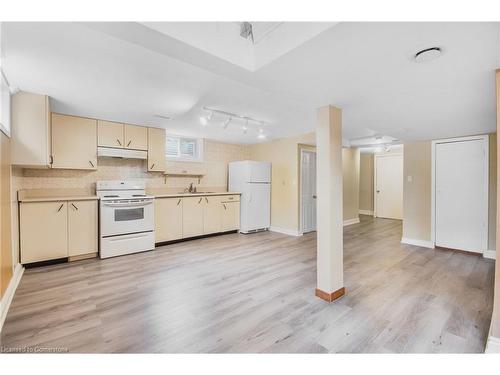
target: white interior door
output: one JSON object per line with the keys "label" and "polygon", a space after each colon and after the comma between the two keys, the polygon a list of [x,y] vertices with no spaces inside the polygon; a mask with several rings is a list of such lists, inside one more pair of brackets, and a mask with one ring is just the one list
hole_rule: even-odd
{"label": "white interior door", "polygon": [[388,154],[386,155],[375,155],[375,167],[376,171],[375,176],[375,205],[376,217],[395,219],[402,219],[403,209],[403,154]]}
{"label": "white interior door", "polygon": [[302,232],[305,233],[313,231],[316,231],[316,152],[306,151],[303,150],[301,154],[301,224]]}
{"label": "white interior door", "polygon": [[436,143],[435,148],[435,242],[437,246],[476,252],[483,252],[487,246],[487,221],[488,209],[487,204],[488,194],[487,145],[483,139],[444,143]]}

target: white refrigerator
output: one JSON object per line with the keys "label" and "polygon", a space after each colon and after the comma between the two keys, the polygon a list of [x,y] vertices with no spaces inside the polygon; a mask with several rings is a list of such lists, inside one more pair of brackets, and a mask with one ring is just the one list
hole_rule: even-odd
{"label": "white refrigerator", "polygon": [[248,233],[265,230],[268,230],[270,226],[270,210],[271,188],[271,163],[258,161],[245,160],[245,161],[229,162],[229,182],[228,187],[229,191],[241,192],[240,229],[240,233]]}

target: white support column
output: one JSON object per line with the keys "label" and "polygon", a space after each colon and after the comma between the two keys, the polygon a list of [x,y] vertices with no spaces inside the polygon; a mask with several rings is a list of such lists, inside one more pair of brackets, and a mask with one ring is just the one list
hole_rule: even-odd
{"label": "white support column", "polygon": [[317,283],[316,296],[330,302],[342,296],[345,292],[343,280],[343,191],[342,168],[342,110],[332,106],[318,108],[318,120],[316,132],[317,162],[317,267]]}

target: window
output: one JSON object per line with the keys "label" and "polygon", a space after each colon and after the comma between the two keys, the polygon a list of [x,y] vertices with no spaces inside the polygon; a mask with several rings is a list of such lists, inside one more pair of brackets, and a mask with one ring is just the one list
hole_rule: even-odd
{"label": "window", "polygon": [[179,136],[167,135],[166,140],[166,154],[167,158],[172,160],[187,161],[202,161],[203,157],[203,140],[198,138],[180,137]]}

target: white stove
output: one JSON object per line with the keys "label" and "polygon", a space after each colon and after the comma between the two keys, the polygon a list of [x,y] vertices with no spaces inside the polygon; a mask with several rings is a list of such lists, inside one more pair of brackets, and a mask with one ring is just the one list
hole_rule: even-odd
{"label": "white stove", "polygon": [[155,241],[154,224],[154,197],[145,194],[145,183],[141,181],[98,181],[96,187],[97,194],[100,199],[100,257],[105,258],[139,252],[153,250]]}

